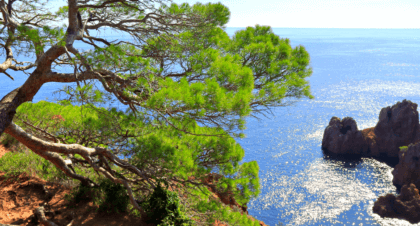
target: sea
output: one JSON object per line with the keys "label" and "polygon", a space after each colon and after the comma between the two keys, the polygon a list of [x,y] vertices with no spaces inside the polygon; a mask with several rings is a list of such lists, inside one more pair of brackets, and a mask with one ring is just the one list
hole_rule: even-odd
{"label": "sea", "polygon": [[[246,138],[236,140],[245,150],[244,162],[256,160],[260,168],[260,195],[248,203],[249,214],[271,226],[282,225],[410,225],[406,220],[382,218],[372,212],[373,202],[387,193],[397,194],[396,188],[392,183],[392,167],[385,163],[371,158],[363,158],[356,160],[345,160],[335,159],[325,155],[321,149],[324,130],[333,116],[343,118],[348,116],[355,119],[359,130],[376,126],[380,110],[405,99],[420,104],[420,29],[340,29],[296,28],[272,28],[273,32],[282,38],[289,38],[292,47],[303,45],[311,56],[310,65],[314,72],[308,79],[314,99],[285,99],[283,103],[294,102],[291,106],[274,108],[267,117],[262,116],[258,119],[247,118]],[[0,98],[23,84],[28,76],[22,72],[6,71],[16,79],[13,81],[3,74],[0,74]],[[52,92],[63,87],[63,83],[46,83],[33,98],[34,103],[43,100],[54,101]],[[105,30],[101,35],[105,35],[111,40],[130,40],[129,36]],[[74,46],[82,51],[89,48],[83,43],[77,40]],[[237,31],[246,28],[226,28],[225,31],[231,36]],[[128,107],[120,103],[113,103],[113,107],[124,110]],[[74,69],[57,67],[58,71],[71,73]],[[17,59],[24,61],[35,59],[22,57]]]}

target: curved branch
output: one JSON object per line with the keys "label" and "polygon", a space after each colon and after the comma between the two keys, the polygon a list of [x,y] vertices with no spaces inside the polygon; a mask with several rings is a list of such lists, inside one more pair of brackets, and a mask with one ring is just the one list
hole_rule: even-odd
{"label": "curved branch", "polygon": [[[9,69],[11,69],[15,71],[21,71],[29,69],[38,65],[36,63],[28,62],[19,62],[14,59],[14,58],[12,59],[15,63],[15,64],[10,66]],[[15,65],[23,64],[25,63],[29,63],[29,65],[25,66],[17,66]]]}
{"label": "curved branch", "polygon": [[110,46],[111,44],[111,43],[104,39],[100,38],[93,37],[86,35],[82,36],[85,38],[89,38],[88,39],[102,42],[107,45]]}
{"label": "curved branch", "polygon": [[92,184],[96,185],[92,180],[83,176],[73,173],[67,165],[65,161],[59,154],[46,150],[42,146],[38,146],[34,144],[28,146],[28,141],[32,140],[35,144],[37,140],[48,144],[49,142],[44,141],[29,134],[24,131],[18,126],[13,123],[4,131],[8,134],[12,136],[25,145],[37,154],[53,163],[56,167],[64,172],[68,176],[75,179],[81,181],[83,185],[90,186]]}
{"label": "curved branch", "polygon": [[[120,159],[113,154],[110,150],[100,147],[90,148],[77,144],[65,144],[51,143],[38,138],[26,132],[19,126],[12,122],[6,129],[5,132],[9,134],[36,153],[53,162],[59,168],[66,172],[67,175],[73,177],[78,175],[71,173],[64,160],[58,153],[69,155],[79,154],[93,166],[96,170],[101,172],[108,177],[113,178],[113,176],[108,173],[101,167],[96,166],[96,164],[92,162],[91,157],[98,155],[102,155],[119,166],[128,170],[147,180],[154,189],[154,186],[144,174],[140,170],[128,163]],[[85,178],[81,178],[82,180]]]}
{"label": "curved branch", "polygon": [[144,177],[154,189],[155,187],[137,168],[121,160],[115,156],[109,151],[103,148],[87,148],[77,144],[63,145],[46,142],[27,133],[14,123],[13,123],[4,131],[15,138],[36,153],[54,164],[68,176],[81,181],[86,186],[98,186],[88,178],[81,176],[71,171],[66,162],[60,155],[54,152],[66,154],[78,154],[84,157],[95,170],[95,171],[100,172],[112,181],[116,183],[119,183],[124,185],[128,192],[131,204],[141,212],[141,208],[138,204],[132,193],[132,189],[131,188],[126,180],[116,178],[108,171],[102,167],[98,166],[92,161],[91,156],[97,155],[101,155],[104,161],[103,155],[104,156],[118,165],[133,172]]}

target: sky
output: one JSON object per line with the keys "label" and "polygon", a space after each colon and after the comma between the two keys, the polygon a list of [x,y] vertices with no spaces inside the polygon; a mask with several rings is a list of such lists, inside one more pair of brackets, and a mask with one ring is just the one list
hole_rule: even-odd
{"label": "sky", "polygon": [[186,2],[190,4],[198,2],[205,3],[211,2],[213,3],[220,2],[229,8],[231,15],[230,20],[226,26],[229,27],[241,27],[254,26],[257,24],[270,26],[274,28],[420,28],[420,0],[199,0],[172,0],[176,3],[181,3]]}
{"label": "sky", "polygon": [[[273,27],[286,28],[420,28],[420,0],[222,0],[220,2],[229,8],[231,12],[231,17],[227,27],[243,27],[259,25],[267,25]],[[198,2],[195,0],[175,0],[176,3],[183,2],[187,2],[191,4]],[[219,2],[219,1],[208,0],[204,1],[198,1],[203,3],[208,2]]]}

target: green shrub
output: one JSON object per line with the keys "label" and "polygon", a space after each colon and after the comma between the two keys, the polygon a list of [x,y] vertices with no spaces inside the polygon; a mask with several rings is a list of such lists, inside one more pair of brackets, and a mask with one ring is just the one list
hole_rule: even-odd
{"label": "green shrub", "polygon": [[23,152],[9,152],[4,155],[0,160],[0,171],[6,172],[6,176],[20,174],[25,172],[30,176],[32,171],[41,178],[46,180],[51,181],[58,178],[63,179],[67,177],[62,171],[58,169],[49,161],[43,158],[30,150],[27,150]]}
{"label": "green shrub", "polygon": [[99,211],[112,212],[125,212],[127,211],[127,207],[129,203],[129,198],[127,194],[124,185],[115,183],[108,179],[107,179],[100,181],[100,187],[103,192],[105,196],[102,203],[101,203],[99,207]]}
{"label": "green shrub", "polygon": [[406,146],[402,146],[398,148],[401,150],[403,150],[409,148]]}
{"label": "green shrub", "polygon": [[69,201],[68,207],[72,208],[76,208],[75,204],[77,204],[81,202],[82,201],[88,201],[88,202],[92,201],[95,203],[99,202],[100,190],[96,188],[93,188],[85,186],[81,184],[69,194],[66,194],[64,198],[65,198],[65,200]]}
{"label": "green shrub", "polygon": [[5,172],[5,176],[14,175],[19,174],[24,172],[27,167],[29,163],[28,160],[29,160],[27,156],[21,153],[17,153],[9,152],[0,158],[0,171]]}
{"label": "green shrub", "polygon": [[52,177],[58,177],[62,176],[59,171],[52,163],[36,154],[31,151],[25,152],[9,152],[4,155],[0,160],[0,171],[6,172],[6,176],[12,174],[20,174],[25,172],[30,175],[31,170],[37,174],[42,178],[47,179],[52,179]]}
{"label": "green shrub", "polygon": [[93,201],[94,204],[99,204],[97,211],[110,213],[114,212],[118,213],[127,211],[127,207],[129,203],[129,198],[123,185],[115,183],[106,178],[100,180],[98,187],[87,187],[81,184],[69,195],[66,196],[66,200],[70,201],[69,207],[75,207],[75,204],[79,203],[82,201]]}
{"label": "green shrub", "polygon": [[[152,223],[160,226],[179,225],[192,225],[193,221],[187,218],[184,213],[180,210],[178,194],[170,191],[161,187],[160,181],[157,186],[152,193],[145,203],[143,203],[143,207],[149,218],[148,223]],[[163,182],[167,185],[165,181],[161,181]]]}

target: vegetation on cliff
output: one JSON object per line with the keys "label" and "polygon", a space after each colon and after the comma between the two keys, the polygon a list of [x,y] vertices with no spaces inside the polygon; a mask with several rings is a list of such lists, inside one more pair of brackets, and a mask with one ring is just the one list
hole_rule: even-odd
{"label": "vegetation on cliff", "polygon": [[[244,151],[234,138],[244,137],[246,117],[264,115],[274,107],[290,105],[283,102],[286,97],[313,97],[306,79],[312,72],[309,63],[309,55],[303,46],[291,47],[288,39],[280,38],[267,26],[248,27],[229,37],[223,29],[229,18],[229,10],[220,3],[212,4],[167,4],[165,0],[149,1],[115,1],[93,0],[82,1],[68,0],[68,4],[55,13],[46,12],[49,2],[29,1],[1,3],[3,29],[1,33],[7,57],[1,67],[1,72],[13,79],[5,69],[19,70],[28,73],[29,77],[23,85],[7,94],[0,102],[0,135],[5,133],[13,137],[41,158],[44,165],[52,164],[61,176],[74,179],[85,187],[101,187],[97,178],[105,178],[125,188],[132,206],[137,212],[141,210],[142,194],[153,192],[158,186],[157,181],[164,181],[170,185],[181,184],[192,199],[204,206],[200,200],[209,200],[210,193],[201,180],[213,171],[223,176],[216,184],[218,190],[232,192],[236,201],[242,206],[259,194],[258,163],[254,161],[240,163],[244,156]],[[49,82],[74,83],[62,89],[66,97],[55,103],[43,101],[30,103],[43,84]],[[110,40],[105,36],[93,36],[89,33],[106,27],[132,37],[132,41]],[[98,107],[96,105],[110,103],[113,98],[129,108],[124,112],[111,108]],[[16,57],[23,52],[35,54],[34,62],[21,62]],[[76,40],[88,44],[93,49],[82,52],[73,47]],[[64,73],[54,69],[57,65],[74,67],[74,73]],[[60,27],[50,27],[51,22],[66,19],[69,23]],[[97,88],[95,82],[100,82],[105,91]],[[208,209],[215,209],[214,204],[208,204]],[[11,52],[12,47],[22,51]]]}

